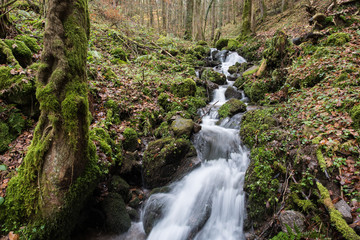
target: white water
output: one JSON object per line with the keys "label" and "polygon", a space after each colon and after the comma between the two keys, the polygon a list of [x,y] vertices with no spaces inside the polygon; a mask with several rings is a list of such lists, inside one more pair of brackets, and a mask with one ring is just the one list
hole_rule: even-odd
{"label": "white water", "polygon": [[[226,86],[222,86],[214,92],[214,96],[211,104],[217,103],[211,110],[209,114],[203,118],[202,129],[195,137],[194,143],[200,157],[203,162],[200,167],[190,173],[180,181],[172,185],[172,189],[169,193],[153,194],[148,201],[159,200],[163,203],[163,218],[154,226],[147,239],[152,240],[185,240],[189,239],[200,240],[235,240],[245,239],[243,231],[243,221],[245,217],[245,195],[243,191],[244,175],[249,162],[248,152],[241,144],[238,127],[240,118],[235,116],[234,119],[236,127],[231,128],[225,127],[230,120],[223,121],[220,126],[216,125],[218,107],[226,102],[224,94],[227,87],[233,83],[229,82]],[[222,71],[228,76],[228,68],[238,62],[246,61],[235,53],[231,53],[222,64]]]}

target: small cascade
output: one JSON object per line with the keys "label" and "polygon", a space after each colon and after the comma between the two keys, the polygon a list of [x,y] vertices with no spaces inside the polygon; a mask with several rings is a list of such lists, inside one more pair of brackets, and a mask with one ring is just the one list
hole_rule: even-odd
{"label": "small cascade", "polygon": [[[226,102],[225,95],[226,87],[233,85],[229,80],[227,84],[214,91],[214,96],[208,107],[209,111],[203,118],[201,131],[194,138],[194,144],[202,163],[200,167],[194,170],[177,182],[170,186],[170,192],[151,195],[146,204],[144,210],[156,201],[161,208],[161,218],[154,226],[147,239],[152,240],[185,240],[189,239],[200,240],[234,240],[245,239],[243,231],[243,222],[246,215],[245,206],[245,194],[243,190],[244,178],[249,161],[248,151],[241,143],[239,135],[239,127],[241,119],[240,113],[219,123],[217,110],[220,106]],[[229,75],[228,69],[237,62],[241,63],[246,61],[235,52],[229,52],[224,58],[220,69],[225,75]]]}

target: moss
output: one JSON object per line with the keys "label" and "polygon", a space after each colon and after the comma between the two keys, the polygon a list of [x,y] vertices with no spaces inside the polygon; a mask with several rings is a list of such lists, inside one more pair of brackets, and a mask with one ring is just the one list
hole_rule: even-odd
{"label": "moss", "polygon": [[131,221],[129,216],[126,210],[126,206],[123,199],[122,198],[119,194],[115,193],[109,193],[109,195],[107,196],[102,204],[106,217],[105,226],[108,231],[119,234],[125,232],[129,229],[131,225]]}
{"label": "moss", "polygon": [[360,130],[360,105],[357,105],[353,107],[350,112],[351,117],[353,121],[353,125],[355,128]]}
{"label": "moss", "polygon": [[265,95],[268,91],[268,86],[263,81],[259,80],[256,80],[258,81],[246,83],[244,86],[244,90],[245,94],[249,97],[252,102],[257,102],[263,99],[264,99]]}
{"label": "moss", "polygon": [[155,129],[154,135],[158,138],[163,138],[171,136],[171,132],[169,128],[169,124],[166,122],[162,122],[159,127]]}
{"label": "moss", "polygon": [[38,44],[36,39],[27,35],[19,35],[15,38],[18,40],[24,42],[29,49],[34,53],[36,53],[40,50],[40,46]]}
{"label": "moss", "polygon": [[341,46],[350,41],[351,37],[350,34],[342,32],[337,32],[339,33],[334,33],[330,35],[327,39],[325,43],[325,45],[330,46]]}
{"label": "moss", "polygon": [[125,52],[121,47],[118,47],[112,50],[111,51],[111,55],[116,59],[117,59],[127,62],[128,60],[128,56]]}
{"label": "moss", "polygon": [[293,51],[291,47],[292,45],[291,41],[290,40],[286,34],[282,31],[277,31],[269,43],[269,45],[264,51],[263,55],[267,62],[267,67],[270,69],[274,69],[280,67],[287,66],[290,62],[290,57],[289,57]]}
{"label": "moss", "polygon": [[78,117],[80,115],[87,115],[88,106],[87,93],[87,87],[86,83],[81,83],[76,81],[67,85],[65,94],[65,98],[61,104],[61,109],[62,117],[64,121],[63,123],[66,131],[70,139],[71,144],[75,147],[77,144],[78,138],[77,134],[80,126],[84,125]]}
{"label": "moss", "polygon": [[101,150],[108,156],[111,156],[112,152],[113,154],[112,147],[114,145],[114,141],[111,139],[109,134],[103,128],[95,127],[97,128],[93,128],[90,132],[90,139],[93,141],[98,141],[100,145]]}
{"label": "moss", "polygon": [[157,101],[160,106],[165,110],[167,111],[170,110],[171,103],[170,98],[171,97],[167,94],[163,92],[158,96],[158,100]]}
{"label": "moss", "polygon": [[179,79],[181,80],[172,84],[170,89],[173,94],[179,97],[194,96],[195,96],[196,90],[196,85],[195,81],[189,78],[185,78],[187,79]]}
{"label": "moss", "polygon": [[242,20],[241,33],[241,37],[247,36],[250,35],[251,31],[251,18],[252,4],[251,0],[245,0],[244,3],[242,15]]}
{"label": "moss", "polygon": [[215,48],[219,50],[221,50],[226,47],[228,46],[229,39],[224,38],[220,38],[215,44]]}
{"label": "moss", "polygon": [[246,71],[241,75],[244,77],[252,75],[258,71],[259,67],[260,66],[255,66],[257,67],[253,67],[253,68]]}
{"label": "moss", "polygon": [[205,69],[202,74],[201,77],[201,79],[210,81],[220,85],[222,85],[226,83],[226,76],[223,74],[219,73],[212,69]]}
{"label": "moss", "polygon": [[0,122],[0,153],[2,153],[8,150],[8,145],[11,141],[10,137],[9,136],[9,128],[7,124],[3,122]]}
{"label": "moss", "polygon": [[[249,194],[248,207],[248,216],[254,221],[255,228],[257,223],[263,221],[270,212],[272,208],[276,203],[276,192],[279,186],[279,182],[277,179],[273,179],[274,172],[271,166],[276,158],[273,152],[269,151],[262,147],[257,148],[253,148],[251,151],[251,162],[249,167],[246,173],[244,189]],[[266,206],[268,203],[270,206],[268,209]]]}
{"label": "moss", "polygon": [[291,196],[291,197],[293,201],[298,207],[302,209],[302,211],[307,212],[315,209],[315,205],[310,201],[312,200],[304,200],[300,199],[296,193],[292,193]]}
{"label": "moss", "polygon": [[202,40],[199,40],[196,44],[196,45],[207,46],[208,45],[206,41]]}
{"label": "moss", "polygon": [[4,40],[4,41],[12,51],[13,54],[15,58],[19,63],[24,68],[31,64],[32,60],[32,53],[30,49],[28,48],[24,42],[17,40],[12,40],[6,39],[8,40]]}
{"label": "moss", "polygon": [[240,100],[233,98],[232,98],[224,104],[219,108],[218,112],[221,118],[230,117],[238,113],[247,111],[246,110],[246,104]]}
{"label": "moss", "polygon": [[319,147],[316,152],[316,156],[320,167],[323,172],[327,171],[326,170],[326,163],[320,147]]}
{"label": "moss", "polygon": [[[10,47],[2,40],[0,38],[0,64],[9,64],[17,68],[21,67],[20,66],[19,63],[15,58],[12,52]],[[5,78],[0,78],[3,79]]]}
{"label": "moss", "polygon": [[226,49],[230,51],[234,51],[238,48],[239,48],[240,45],[238,41],[234,39],[229,39],[227,44]]}
{"label": "moss", "polygon": [[137,148],[139,143],[138,142],[138,135],[136,131],[134,129],[130,128],[126,128],[123,133],[124,139],[125,137],[123,144],[124,149],[130,151],[135,151]]}
{"label": "moss", "polygon": [[340,212],[334,206],[330,197],[329,191],[319,182],[317,182],[317,187],[320,193],[321,199],[320,199],[323,204],[328,208],[330,216],[330,220],[337,230],[342,234],[345,239],[350,240],[359,240],[360,236],[356,234],[354,230],[347,224],[345,220],[342,216]]}

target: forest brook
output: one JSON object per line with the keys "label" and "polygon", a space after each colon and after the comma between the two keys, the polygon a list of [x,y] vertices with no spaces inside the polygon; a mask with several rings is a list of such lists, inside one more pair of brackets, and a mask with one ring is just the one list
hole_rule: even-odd
{"label": "forest brook", "polygon": [[330,239],[360,240],[360,2],[356,0],[44,0],[0,0],[0,240],[263,240]]}

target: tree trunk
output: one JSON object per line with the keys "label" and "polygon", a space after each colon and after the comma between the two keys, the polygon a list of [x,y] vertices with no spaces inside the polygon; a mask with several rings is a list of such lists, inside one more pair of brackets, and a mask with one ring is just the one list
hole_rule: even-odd
{"label": "tree trunk", "polygon": [[161,0],[162,14],[162,26],[164,31],[166,32],[167,28],[167,22],[166,13],[167,15],[166,6],[166,2],[165,0]]}
{"label": "tree trunk", "polygon": [[262,19],[267,17],[267,9],[265,4],[265,0],[259,0],[259,6],[261,14],[261,17]]}
{"label": "tree trunk", "polygon": [[245,36],[250,34],[251,32],[251,22],[252,4],[252,0],[244,0],[243,12],[242,16],[242,20],[241,35]]}
{"label": "tree trunk", "polygon": [[14,26],[10,21],[8,11],[11,10],[12,6],[16,1],[17,0],[1,0],[0,3],[0,38],[6,38],[7,35],[12,32],[16,32],[16,30]]}
{"label": "tree trunk", "polygon": [[185,26],[185,30],[184,39],[189,40],[193,39],[192,38],[193,24],[193,16],[194,0],[187,0],[186,3],[186,15]]}
{"label": "tree trunk", "polygon": [[287,8],[288,4],[287,0],[282,0],[281,3],[281,12],[284,12]]}
{"label": "tree trunk", "polygon": [[154,23],[153,8],[153,0],[149,0],[149,12],[150,26],[153,27],[154,27]]}
{"label": "tree trunk", "polygon": [[[58,235],[62,234],[59,229],[70,232],[79,212],[84,201],[91,191],[97,176],[97,171],[94,147],[89,140],[88,95],[86,71],[86,63],[89,32],[89,21],[87,0],[49,0],[44,38],[44,47],[41,58],[42,64],[38,72],[37,97],[40,104],[41,114],[34,135],[32,143],[17,176],[12,178],[7,188],[6,205],[6,214],[19,223],[42,219],[46,231]],[[57,239],[57,237],[51,237],[50,239]],[[6,222],[11,225],[15,223]]]}

